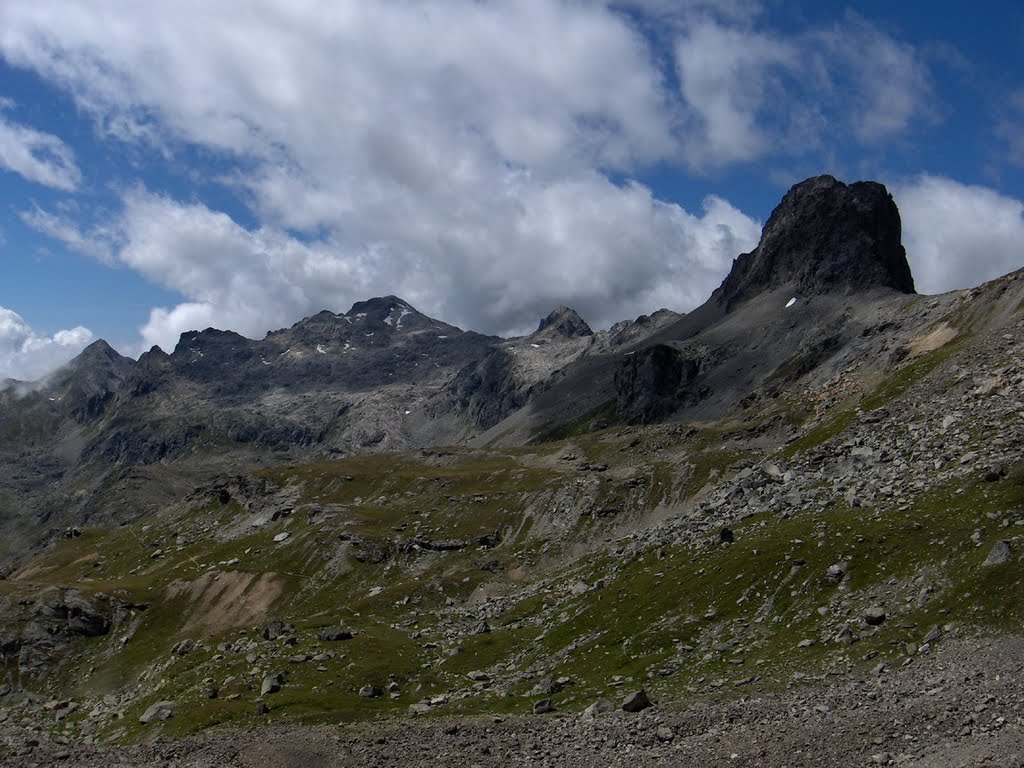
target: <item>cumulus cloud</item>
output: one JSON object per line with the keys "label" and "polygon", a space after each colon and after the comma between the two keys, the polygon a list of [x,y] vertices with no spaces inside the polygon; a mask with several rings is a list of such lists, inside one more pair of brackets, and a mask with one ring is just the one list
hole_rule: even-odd
{"label": "cumulus cloud", "polygon": [[904,241],[918,291],[925,293],[934,293],[970,287],[1024,266],[1024,202],[1001,194],[989,188],[965,184],[939,176],[924,175],[891,187],[902,217]]}
{"label": "cumulus cloud", "polygon": [[59,331],[50,336],[34,331],[20,315],[9,309],[0,306],[0,380],[7,378],[29,381],[39,379],[77,356],[94,338],[92,332],[81,326],[72,329]]}
{"label": "cumulus cloud", "polygon": [[0,167],[18,174],[30,181],[64,191],[73,191],[81,181],[81,175],[71,150],[60,138],[52,134],[41,132],[8,120],[2,113],[3,108],[10,106],[10,101],[0,101]]}
{"label": "cumulus cloud", "polygon": [[[104,135],[169,156],[189,157],[186,147],[217,158],[219,180],[238,194],[257,224],[246,226],[199,200],[183,201],[146,187],[122,184],[123,210],[96,228],[38,208],[22,212],[22,221],[85,254],[129,267],[185,297],[180,305],[155,309],[142,329],[143,343],[172,348],[180,332],[207,325],[235,328],[253,337],[323,308],[341,309],[372,294],[397,293],[431,313],[469,328],[502,333],[528,329],[556,303],[574,304],[596,327],[664,305],[688,310],[715,288],[734,256],[756,244],[759,224],[717,196],[693,212],[655,198],[647,187],[629,180],[662,163],[702,169],[757,160],[770,151],[799,156],[818,146],[839,123],[864,141],[897,132],[912,116],[899,112],[887,125],[858,122],[834,103],[829,114],[797,104],[823,102],[841,85],[864,93],[862,113],[902,109],[897,95],[923,87],[922,77],[894,78],[912,51],[851,16],[844,23],[880,60],[871,72],[900,85],[894,96],[870,95],[863,64],[852,57],[821,55],[822,34],[756,31],[749,22],[761,4],[747,0],[630,0],[620,3],[526,0],[522,2],[315,2],[311,0],[188,0],[155,6],[128,0],[42,0],[0,5],[0,55],[66,89]],[[664,50],[652,42],[651,25],[663,21]]]}
{"label": "cumulus cloud", "polygon": [[757,243],[759,224],[723,200],[710,196],[697,215],[655,199],[647,188],[635,183],[619,187],[597,173],[578,180],[540,184],[526,174],[516,174],[501,187],[502,200],[479,200],[479,211],[465,211],[444,235],[412,224],[383,241],[329,239],[304,242],[276,227],[245,228],[226,215],[200,204],[185,204],[138,188],[129,194],[117,230],[116,260],[188,298],[178,306],[154,309],[142,330],[142,350],[154,344],[172,350],[181,332],[213,326],[231,328],[254,338],[322,308],[341,310],[368,296],[395,292],[427,312],[475,329],[506,334],[525,331],[559,302],[570,302],[598,327],[663,306],[690,307],[704,299],[717,284],[735,255]]}
{"label": "cumulus cloud", "polygon": [[783,86],[779,74],[795,68],[799,61],[797,48],[792,44],[754,31],[726,26],[710,21],[694,25],[677,41],[675,54],[681,91],[684,99],[696,115],[698,126],[692,136],[700,140],[686,142],[687,158],[691,165],[700,166],[705,162],[723,164],[749,160],[763,155],[771,142],[762,118],[765,107],[783,102]]}
{"label": "cumulus cloud", "polygon": [[916,121],[933,120],[931,79],[926,65],[916,49],[853,13],[831,26],[800,32],[774,32],[724,18],[703,15],[680,21],[674,52],[682,104],[682,133],[680,139],[687,164],[697,169],[754,161],[769,154],[797,156],[820,150],[839,140],[870,146],[905,132]]}

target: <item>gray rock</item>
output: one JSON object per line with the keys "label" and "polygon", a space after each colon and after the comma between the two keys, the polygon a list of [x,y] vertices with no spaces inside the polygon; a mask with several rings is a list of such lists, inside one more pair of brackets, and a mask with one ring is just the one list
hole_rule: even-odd
{"label": "gray rock", "polygon": [[656,737],[659,741],[667,743],[672,742],[675,737],[674,731],[670,727],[664,726],[659,726],[656,731]]}
{"label": "gray rock", "polygon": [[361,698],[372,699],[380,697],[382,693],[381,689],[376,686],[367,684],[360,688],[358,693]]}
{"label": "gray rock", "polygon": [[584,710],[583,716],[592,718],[602,714],[607,714],[615,711],[615,707],[613,703],[607,699],[599,698]]}
{"label": "gray rock", "polygon": [[859,182],[848,185],[824,175],[808,179],[793,186],[769,217],[758,245],[751,253],[738,256],[729,275],[714,295],[724,306],[731,307],[766,289],[794,283],[794,294],[804,296],[832,292],[857,290],[884,286],[905,293],[914,293],[914,283],[901,240],[900,213],[884,185],[873,182]]}
{"label": "gray rock", "polygon": [[867,624],[871,626],[878,626],[882,624],[886,621],[887,615],[884,609],[878,606],[873,606],[864,610],[862,617]]}
{"label": "gray rock", "polygon": [[154,721],[164,721],[174,716],[175,712],[175,704],[171,701],[158,701],[148,707],[138,720],[142,724],[148,724]]}
{"label": "gray rock", "polygon": [[1012,548],[1008,540],[1000,540],[993,546],[984,562],[984,566],[993,566],[1007,563],[1012,558]]}
{"label": "gray rock", "polygon": [[923,641],[923,644],[931,645],[943,637],[944,631],[941,625],[936,625],[930,628]]}
{"label": "gray rock", "polygon": [[830,565],[826,571],[826,578],[831,582],[837,584],[841,583],[846,576],[848,569],[848,564],[843,562]]}
{"label": "gray rock", "polygon": [[642,687],[641,689],[631,694],[623,701],[622,708],[624,711],[634,713],[644,710],[652,705],[645,691]]}
{"label": "gray rock", "polygon": [[352,632],[346,629],[336,628],[325,628],[319,635],[320,641],[330,642],[347,640],[352,639],[353,635]]}
{"label": "gray rock", "polygon": [[272,621],[262,629],[262,635],[264,639],[272,641],[289,634],[293,633],[295,629],[294,625],[285,623],[281,621]]}
{"label": "gray rock", "polygon": [[282,673],[269,674],[265,676],[262,682],[260,695],[264,696],[278,692],[282,688],[284,677]]}
{"label": "gray rock", "polygon": [[546,698],[535,702],[533,706],[533,713],[536,715],[548,713],[555,711],[550,698]]}

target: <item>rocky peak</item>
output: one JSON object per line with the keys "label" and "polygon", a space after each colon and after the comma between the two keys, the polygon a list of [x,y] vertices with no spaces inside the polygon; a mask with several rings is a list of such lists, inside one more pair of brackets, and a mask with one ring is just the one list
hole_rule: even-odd
{"label": "rocky peak", "polygon": [[727,309],[759,293],[789,284],[800,294],[848,293],[882,286],[905,293],[914,293],[914,283],[901,241],[901,219],[895,203],[885,187],[877,182],[863,181],[847,185],[827,174],[805,180],[792,187],[772,213],[754,250],[735,259],[731,272],[712,296]]}
{"label": "rocky peak", "polygon": [[560,306],[540,321],[536,333],[542,333],[546,331],[553,335],[559,335],[569,338],[579,338],[593,335],[592,329],[575,310],[564,306]]}
{"label": "rocky peak", "polygon": [[78,355],[76,359],[79,363],[109,361],[116,362],[128,359],[117,353],[104,339],[99,339],[88,346]]}
{"label": "rocky peak", "polygon": [[226,331],[215,329],[211,327],[201,331],[189,331],[181,334],[173,354],[179,356],[184,353],[193,354],[225,348],[246,347],[250,344],[250,340],[233,331]]}
{"label": "rocky peak", "polygon": [[393,332],[407,331],[443,325],[422,314],[406,301],[394,295],[389,295],[355,303],[344,316],[348,323],[366,328],[372,331]]}
{"label": "rocky peak", "polygon": [[125,375],[135,365],[132,360],[119,354],[105,341],[101,339],[94,342],[87,347],[76,357],[65,366],[63,370],[56,375],[54,381],[58,382],[79,373],[98,376],[104,379],[111,377],[117,378]]}

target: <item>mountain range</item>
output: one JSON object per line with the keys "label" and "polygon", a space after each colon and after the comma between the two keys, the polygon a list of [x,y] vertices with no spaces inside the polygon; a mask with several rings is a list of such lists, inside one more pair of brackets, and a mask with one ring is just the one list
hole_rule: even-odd
{"label": "mountain range", "polygon": [[[664,309],[595,334],[572,308],[556,308],[530,336],[506,339],[465,331],[424,315],[398,296],[385,296],[358,303],[342,315],[326,310],[258,340],[211,328],[184,333],[170,355],[155,347],[133,362],[99,340],[58,373],[31,386],[9,381],[0,398],[0,500],[4,553],[67,525],[128,518],[140,509],[138,497],[126,505],[120,489],[150,484],[157,504],[184,487],[174,483],[176,466],[224,471],[266,461],[288,461],[462,443],[517,445],[540,439],[584,418],[594,425],[716,417],[770,398],[800,380],[821,383],[849,365],[876,364],[879,355],[903,348],[932,312],[906,313],[906,307],[920,305],[900,240],[899,212],[883,186],[869,182],[848,185],[824,175],[795,185],[772,214],[757,249],[737,258],[727,278],[706,303],[685,316]],[[144,510],[151,508],[148,492],[140,494]]]}
{"label": "mountain range", "polygon": [[361,301],[341,315],[327,310],[257,340],[215,328],[185,333],[170,354],[155,347],[134,362],[99,340],[64,368],[39,383],[8,382],[0,394],[0,616],[5,694],[24,693],[23,723],[39,714],[30,692],[60,700],[88,700],[89,717],[57,722],[73,738],[129,742],[153,730],[181,736],[221,723],[303,722],[394,715],[577,712],[621,687],[664,699],[791,690],[801,675],[860,674],[865,664],[922,664],[920,650],[968,641],[971,632],[1003,632],[1024,617],[1019,590],[1024,470],[1017,447],[1023,438],[1024,269],[978,287],[935,296],[918,295],[902,244],[899,211],[883,185],[817,176],[793,186],[773,212],[754,251],[737,256],[727,277],[704,304],[685,314],[663,309],[595,333],[572,308],[555,308],[530,335],[507,339],[465,331],[426,316],[396,295]]}

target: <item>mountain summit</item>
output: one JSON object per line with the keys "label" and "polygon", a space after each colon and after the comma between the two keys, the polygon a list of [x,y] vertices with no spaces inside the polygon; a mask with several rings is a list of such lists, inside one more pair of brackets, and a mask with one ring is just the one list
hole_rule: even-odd
{"label": "mountain summit", "polygon": [[914,283],[901,240],[901,219],[895,203],[884,185],[876,182],[862,181],[848,185],[827,174],[810,178],[793,186],[772,213],[755,250],[737,257],[728,276],[712,297],[727,310],[759,293],[792,283],[795,292],[802,294],[848,293],[878,287],[890,288],[902,293],[914,293]]}
{"label": "mountain summit", "polygon": [[574,309],[564,306],[559,306],[540,321],[536,333],[547,331],[569,338],[576,338],[594,335],[592,329]]}

